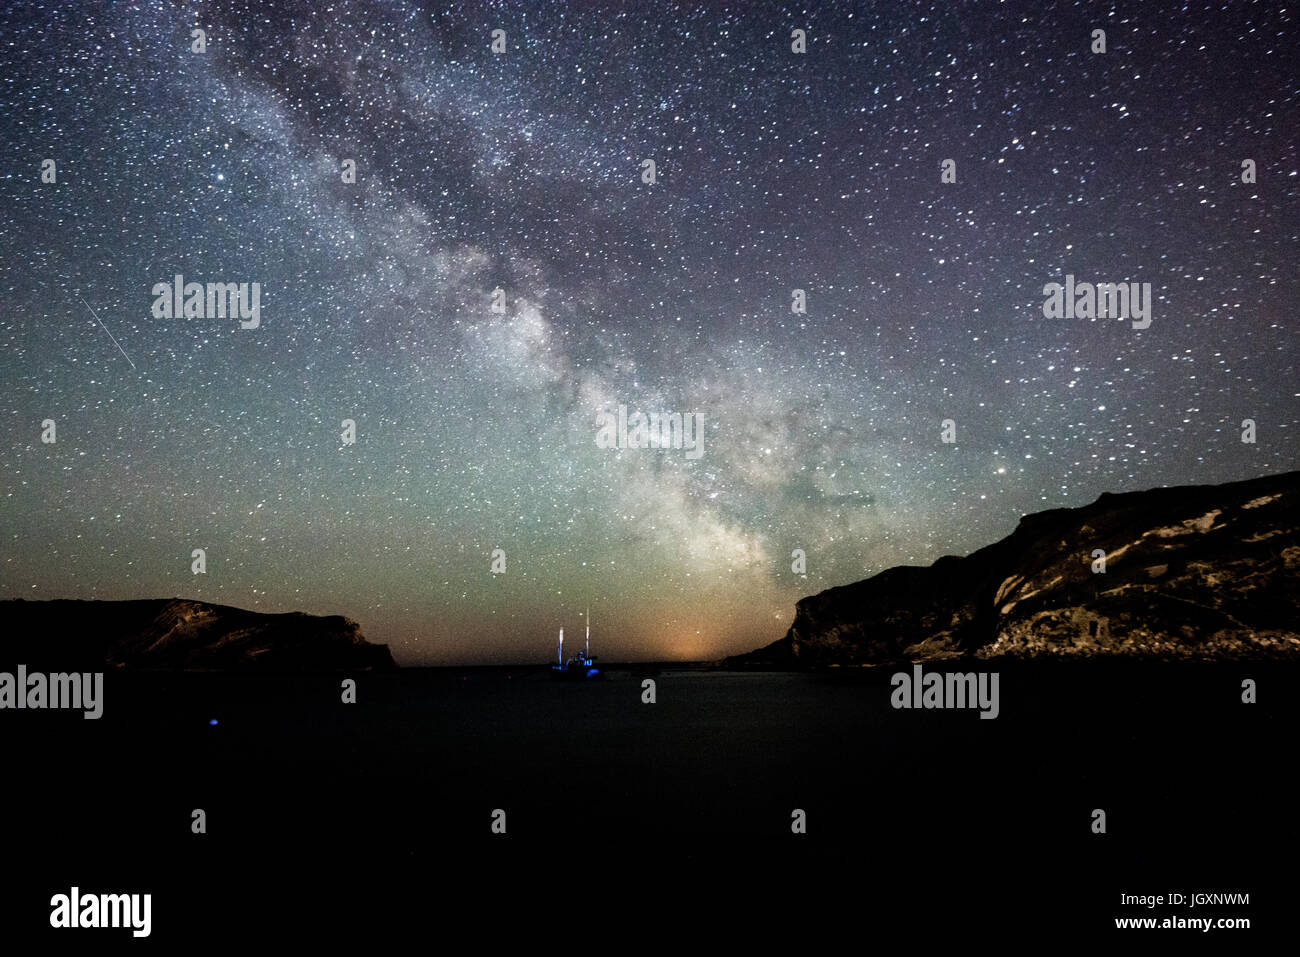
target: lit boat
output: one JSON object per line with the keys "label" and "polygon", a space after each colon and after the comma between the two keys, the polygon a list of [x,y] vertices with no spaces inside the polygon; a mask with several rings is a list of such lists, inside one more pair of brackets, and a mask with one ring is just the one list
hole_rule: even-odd
{"label": "lit boat", "polygon": [[590,622],[588,610],[586,626],[586,640],[584,652],[576,654],[565,661],[563,654],[563,627],[559,633],[559,643],[556,662],[551,665],[552,677],[579,680],[599,678],[604,677],[601,668],[595,664],[595,657],[590,655]]}

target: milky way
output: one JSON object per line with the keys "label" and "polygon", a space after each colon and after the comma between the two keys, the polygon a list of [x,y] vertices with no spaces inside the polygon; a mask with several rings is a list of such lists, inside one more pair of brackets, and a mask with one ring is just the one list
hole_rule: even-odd
{"label": "milky way", "polygon": [[[560,625],[577,631],[590,604],[594,650],[607,659],[715,658],[779,638],[800,597],[898,565],[966,553],[1011,531],[1024,513],[1091,502],[1102,492],[1243,478],[1300,467],[1295,344],[1300,181],[1296,14],[1275,4],[606,4],[317,3],[8,3],[0,13],[0,235],[1,596],[33,599],[186,597],[265,610],[349,615],[404,664],[546,660]],[[260,284],[260,326],[242,329],[238,318],[156,318],[152,288],[174,278]],[[1044,317],[1044,285],[1066,279],[1151,284],[1152,322]],[[597,447],[597,415],[618,408],[703,415],[705,451]]]}

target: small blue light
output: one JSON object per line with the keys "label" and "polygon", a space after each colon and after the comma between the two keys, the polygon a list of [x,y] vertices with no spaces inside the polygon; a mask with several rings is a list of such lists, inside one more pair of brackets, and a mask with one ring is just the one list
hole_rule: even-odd
{"label": "small blue light", "polygon": [[209,724],[211,726],[215,726],[218,724],[218,720],[214,718],[215,719],[210,719]]}

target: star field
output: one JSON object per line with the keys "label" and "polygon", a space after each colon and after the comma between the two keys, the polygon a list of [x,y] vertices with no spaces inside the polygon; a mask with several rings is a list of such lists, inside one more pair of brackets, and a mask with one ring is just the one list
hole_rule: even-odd
{"label": "star field", "polygon": [[[1022,515],[1135,488],[1235,480],[1300,467],[1296,347],[1300,100],[1296,12],[1274,3],[440,4],[340,0],[330,3],[12,3],[0,10],[0,422],[0,597],[125,599],[176,595],[258,609],[348,615],[405,664],[546,660],[560,625],[576,631],[590,603],[594,650],[607,660],[713,659],[780,638],[800,597],[886,569],[969,552],[1010,532]],[[1069,274],[1086,281],[1151,283],[1153,323],[1043,317],[1043,287]],[[188,281],[261,283],[261,327],[248,330],[231,318],[155,318],[151,288],[180,272]],[[705,451],[597,448],[596,415],[617,408],[704,414]],[[191,549],[206,549],[206,574],[191,573]],[[807,574],[791,572],[792,550],[807,552]],[[792,52],[791,30],[806,30],[807,52]],[[792,290],[806,291],[807,313],[791,312]],[[356,444],[339,441],[344,419],[356,422]],[[1106,53],[1090,50],[1092,30],[1106,30]],[[1246,418],[1259,426],[1255,444],[1240,441]]]}

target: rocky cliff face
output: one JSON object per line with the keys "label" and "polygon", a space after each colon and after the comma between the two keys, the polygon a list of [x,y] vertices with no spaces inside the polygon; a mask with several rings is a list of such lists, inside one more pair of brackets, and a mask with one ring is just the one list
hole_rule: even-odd
{"label": "rocky cliff face", "polygon": [[379,669],[396,667],[386,646],[367,642],[357,623],[340,616],[319,617],[300,613],[264,614],[231,607],[179,599],[129,601],[0,601],[0,662],[23,663],[32,668],[90,670],[119,667],[149,669],[211,670],[300,670]]}
{"label": "rocky cliff face", "polygon": [[[1300,655],[1300,471],[1223,485],[1178,487],[1103,496],[1088,507],[1047,511],[1024,517],[1013,534],[964,558],[944,557],[929,567],[893,567],[867,580],[802,599],[787,636],[763,649],[727,660],[729,665],[817,666],[881,663],[960,656],[1129,655],[1176,658],[1262,658]],[[1094,550],[1105,551],[1105,572],[1094,572]]]}

